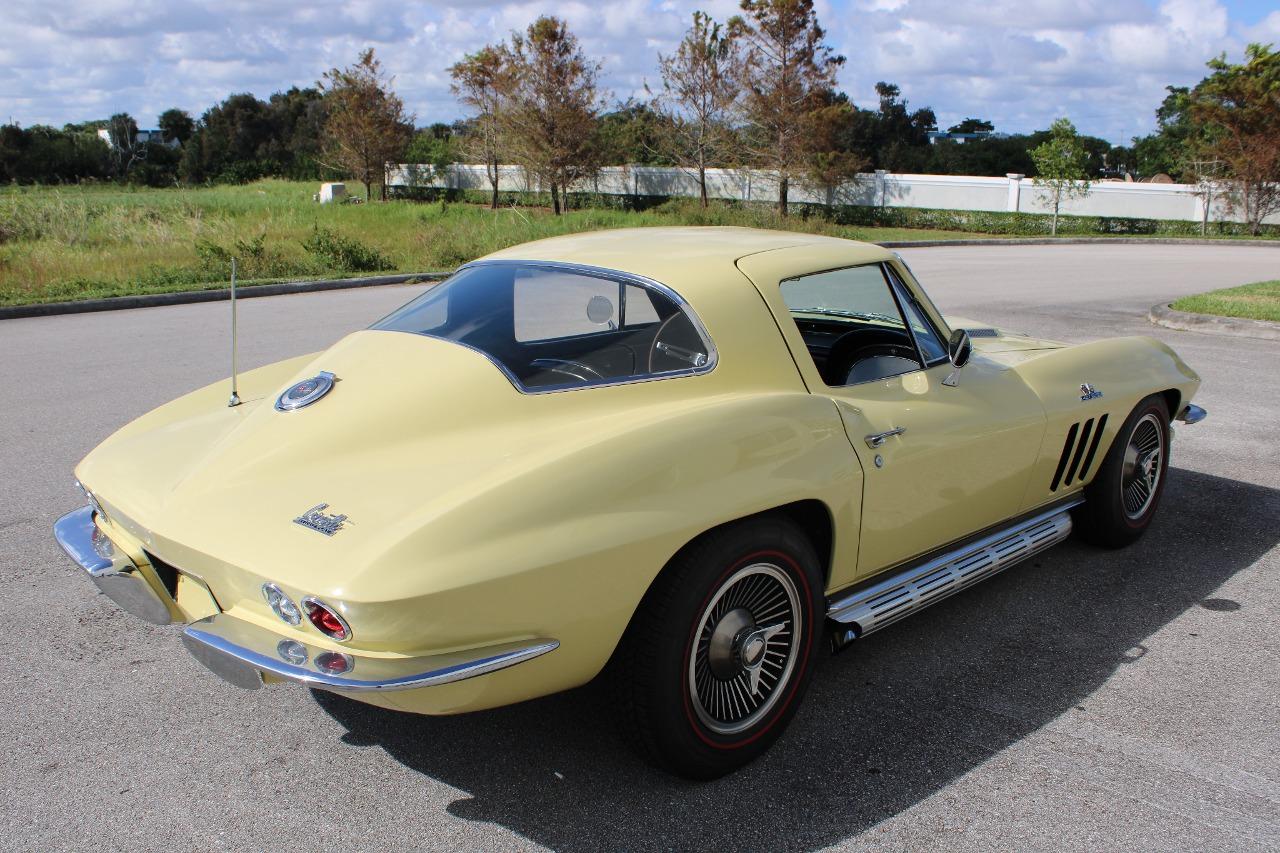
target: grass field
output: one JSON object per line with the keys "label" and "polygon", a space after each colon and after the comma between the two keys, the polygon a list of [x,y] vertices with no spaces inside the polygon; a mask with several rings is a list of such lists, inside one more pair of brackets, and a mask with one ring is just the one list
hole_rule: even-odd
{"label": "grass field", "polygon": [[1179,311],[1280,322],[1280,279],[1218,290],[1182,298],[1172,303],[1172,308]]}
{"label": "grass field", "polygon": [[714,207],[705,212],[686,199],[643,212],[581,209],[557,218],[537,207],[492,211],[482,206],[401,201],[360,205],[317,205],[311,200],[317,184],[271,180],[248,185],[185,189],[152,189],[111,186],[85,187],[11,187],[0,189],[0,306],[226,286],[230,256],[236,256],[242,282],[338,277],[385,272],[425,272],[445,270],[502,247],[558,234],[608,228],[689,224],[736,225],[804,230],[869,241],[970,238],[978,235],[956,231],[850,227],[794,216],[784,220],[765,208]]}

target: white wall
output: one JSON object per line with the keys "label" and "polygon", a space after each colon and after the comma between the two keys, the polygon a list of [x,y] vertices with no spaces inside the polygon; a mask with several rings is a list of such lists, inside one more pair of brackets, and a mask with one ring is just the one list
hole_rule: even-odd
{"label": "white wall", "polygon": [[[893,174],[879,172],[862,175],[837,189],[830,200],[825,192],[793,184],[789,192],[790,201],[918,208],[987,211],[1051,212],[1046,192],[1018,174],[1003,178],[968,176]],[[1095,182],[1086,197],[1065,201],[1061,212],[1078,215],[1201,222],[1204,204],[1196,185]],[[618,195],[698,196],[698,186],[694,176],[677,168],[642,166],[618,166],[603,168],[595,178],[572,189]],[[708,169],[708,195],[717,198],[769,202],[777,199],[777,174],[756,170]],[[389,186],[432,186],[464,189],[489,190],[485,166],[456,164],[448,167],[442,175],[432,177],[430,167],[401,165],[390,170]],[[499,189],[505,191],[534,191],[542,188],[528,178],[521,166],[500,165]],[[1215,198],[1210,221],[1229,219],[1220,198]],[[1271,216],[1264,221],[1280,225],[1280,216]]]}

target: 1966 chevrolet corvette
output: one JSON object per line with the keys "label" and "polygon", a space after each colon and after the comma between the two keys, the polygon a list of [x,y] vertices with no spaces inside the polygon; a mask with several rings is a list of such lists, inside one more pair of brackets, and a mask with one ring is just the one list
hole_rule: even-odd
{"label": "1966 chevrolet corvette", "polygon": [[1168,471],[1172,419],[1194,424],[1206,414],[1190,402],[1200,378],[1163,343],[1135,337],[1068,346],[940,315],[901,258],[879,247],[796,233],[694,228],[609,231],[528,243],[475,261],[389,316],[325,350],[240,376],[241,403],[230,406],[222,384],[190,393],[126,425],[91,453],[75,472],[90,504],[56,522],[56,538],[104,594],[148,622],[186,622],[181,639],[198,660],[236,686],[290,681],[406,712],[449,714],[504,705],[581,685],[605,671],[614,679],[622,728],[648,758],[682,775],[704,779],[732,771],[769,747],[795,712],[821,647],[845,645],[1064,540],[1074,528],[1089,541],[1114,548],[1139,538],[1156,512]]}

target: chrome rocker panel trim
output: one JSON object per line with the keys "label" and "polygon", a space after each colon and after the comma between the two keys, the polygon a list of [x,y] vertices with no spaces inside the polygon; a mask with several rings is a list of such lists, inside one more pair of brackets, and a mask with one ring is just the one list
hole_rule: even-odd
{"label": "chrome rocker panel trim", "polygon": [[1073,529],[1069,510],[1083,503],[1081,498],[1070,501],[923,562],[891,574],[886,579],[862,588],[830,604],[827,615],[845,633],[853,631],[851,639],[872,633],[993,575],[1066,539]]}
{"label": "chrome rocker panel trim", "polygon": [[140,573],[132,561],[113,546],[114,556],[108,559],[94,548],[93,537],[95,529],[94,508],[87,506],[62,516],[54,524],[54,537],[70,558],[85,571],[101,592],[126,611],[152,624],[165,625],[172,621],[171,609]]}
{"label": "chrome rocker panel trim", "polygon": [[1203,408],[1193,404],[1187,404],[1178,414],[1175,419],[1189,425],[1198,423],[1207,417],[1207,411]]}
{"label": "chrome rocker panel trim", "polygon": [[[200,662],[222,678],[239,687],[254,689],[263,684],[263,673],[313,688],[338,692],[366,692],[408,690],[451,683],[487,674],[533,659],[559,648],[556,640],[540,639],[498,645],[450,653],[409,658],[380,658],[313,646],[223,613],[190,624],[184,630],[182,640],[187,649]],[[312,664],[322,655],[344,656],[350,668],[343,674],[327,673]],[[306,656],[299,665],[282,658],[285,646],[296,660],[300,649]]]}

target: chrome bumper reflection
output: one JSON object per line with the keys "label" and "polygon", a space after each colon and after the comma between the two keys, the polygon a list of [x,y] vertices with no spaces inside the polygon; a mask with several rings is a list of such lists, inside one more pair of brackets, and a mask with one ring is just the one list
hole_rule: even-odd
{"label": "chrome bumper reflection", "polygon": [[261,685],[263,673],[319,689],[341,692],[396,691],[445,684],[487,674],[535,658],[558,648],[558,640],[542,639],[493,646],[453,653],[406,658],[384,658],[334,651],[309,645],[224,613],[192,623],[184,630],[183,643],[197,660],[228,682],[250,690]]}
{"label": "chrome bumper reflection", "polygon": [[1179,413],[1175,419],[1189,425],[1197,423],[1205,419],[1207,415],[1207,410],[1193,404],[1188,404]]}
{"label": "chrome bumper reflection", "polygon": [[101,537],[96,546],[94,540],[96,529],[92,507],[85,507],[62,516],[54,525],[55,539],[72,560],[84,570],[98,589],[126,611],[146,621],[161,625],[168,624],[173,620],[170,608],[139,572],[133,562],[106,539]]}

